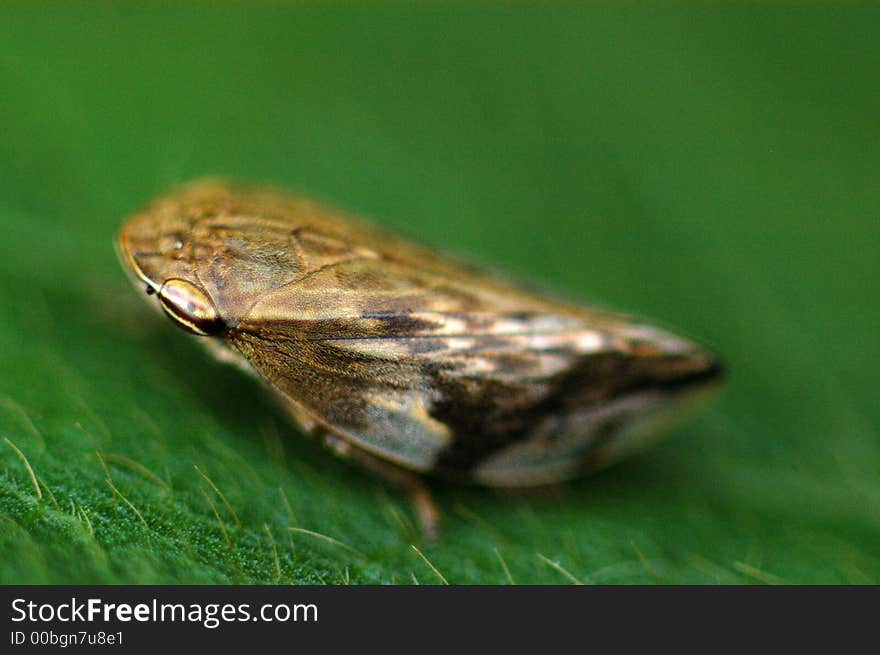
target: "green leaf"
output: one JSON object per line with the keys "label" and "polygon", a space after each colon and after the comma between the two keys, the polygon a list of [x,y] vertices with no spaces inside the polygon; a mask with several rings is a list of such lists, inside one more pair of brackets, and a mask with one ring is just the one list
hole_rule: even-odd
{"label": "green leaf", "polygon": [[[716,583],[880,583],[880,453],[878,253],[880,249],[880,52],[876,42],[880,13],[874,8],[416,8],[177,7],[6,3],[0,13],[0,583]],[[657,319],[709,342],[726,357],[732,376],[718,403],[655,449],[599,475],[543,493],[515,493],[433,484],[446,517],[445,536],[434,544],[419,539],[406,497],[302,438],[257,383],[212,360],[189,337],[156,315],[131,288],[115,258],[111,239],[126,214],[170,185],[211,173],[290,186],[563,291]]]}

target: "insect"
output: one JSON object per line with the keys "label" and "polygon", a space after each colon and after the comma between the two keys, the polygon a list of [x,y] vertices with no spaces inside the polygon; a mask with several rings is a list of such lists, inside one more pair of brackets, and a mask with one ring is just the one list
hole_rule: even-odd
{"label": "insect", "polygon": [[605,310],[552,300],[501,277],[412,243],[368,223],[287,193],[206,179],[178,189],[127,220],[116,239],[120,258],[136,280],[178,326],[202,339],[220,358],[233,361],[259,376],[278,397],[304,431],[319,438],[338,453],[353,458],[410,489],[426,533],[435,532],[439,516],[420,478],[425,474],[493,486],[530,486],[554,483],[609,464],[646,444],[721,381],[719,360],[705,348],[639,319]]}

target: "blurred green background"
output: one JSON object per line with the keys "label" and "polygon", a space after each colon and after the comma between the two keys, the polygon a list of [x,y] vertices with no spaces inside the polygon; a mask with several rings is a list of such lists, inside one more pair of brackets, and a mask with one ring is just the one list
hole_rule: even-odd
{"label": "blurred green background", "polygon": [[[880,44],[880,10],[864,8],[646,7],[479,7],[200,5],[3,4],[0,15],[0,577],[3,583],[438,583],[438,573],[451,583],[880,583],[880,301]],[[135,294],[115,258],[111,240],[123,217],[168,186],[210,173],[290,186],[570,294],[648,316],[703,339],[724,355],[732,373],[725,393],[703,415],[650,452],[590,479],[543,494],[510,494],[436,484],[447,520],[444,540],[421,542],[406,497],[303,439],[255,382],[213,360]],[[23,457],[39,480],[39,499]]]}

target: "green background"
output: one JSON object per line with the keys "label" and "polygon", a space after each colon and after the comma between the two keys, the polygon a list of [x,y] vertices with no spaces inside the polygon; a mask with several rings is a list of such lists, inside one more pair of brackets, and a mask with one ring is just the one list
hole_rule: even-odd
{"label": "green background", "polygon": [[[880,582],[880,301],[880,44],[880,11],[873,9],[570,7],[312,7],[50,5],[5,4],[0,11],[0,437],[0,501],[0,581],[38,583],[439,583],[550,583]],[[210,173],[294,187],[514,273],[672,325],[713,345],[731,366],[729,385],[713,406],[659,447],[598,476],[540,494],[514,494],[435,484],[447,531],[437,544],[419,539],[406,497],[302,438],[254,381],[214,361],[133,292],[114,255],[111,237],[126,215],[170,185]],[[40,479],[39,498],[15,445]]]}

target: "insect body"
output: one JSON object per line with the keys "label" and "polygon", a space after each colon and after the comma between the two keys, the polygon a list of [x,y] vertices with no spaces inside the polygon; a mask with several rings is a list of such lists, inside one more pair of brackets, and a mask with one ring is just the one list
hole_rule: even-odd
{"label": "insect body", "polygon": [[498,486],[527,486],[554,482],[609,464],[649,440],[721,378],[717,359],[696,344],[632,317],[547,299],[502,279],[295,196],[204,180],[163,198],[126,222],[117,239],[122,262],[179,326],[206,339],[218,355],[234,359],[260,376],[279,396],[305,430],[320,434],[333,446],[403,479],[408,471]]}

